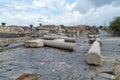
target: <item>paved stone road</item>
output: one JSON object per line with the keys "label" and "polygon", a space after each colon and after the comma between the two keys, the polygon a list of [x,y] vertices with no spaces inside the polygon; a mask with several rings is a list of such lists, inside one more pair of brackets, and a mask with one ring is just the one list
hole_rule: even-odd
{"label": "paved stone road", "polygon": [[[94,74],[89,71],[89,67],[91,67],[85,63],[83,57],[85,53],[89,50],[90,46],[89,44],[85,44],[84,41],[84,40],[88,38],[84,37],[79,37],[81,38],[77,38],[76,40],[78,47],[76,50],[76,51],[71,52],[66,50],[62,50],[48,47],[40,48],[29,48],[21,47],[5,51],[0,53],[0,80],[12,80],[16,78],[22,74],[23,73],[30,73],[42,75],[41,76],[39,80],[90,80],[89,77]],[[102,50],[103,55],[116,58],[120,56],[120,47],[117,45],[120,44],[120,38],[114,37],[114,38],[112,37],[108,34],[103,31],[100,31],[101,38],[103,43]],[[93,80],[108,80],[97,76],[93,78],[95,79]]]}

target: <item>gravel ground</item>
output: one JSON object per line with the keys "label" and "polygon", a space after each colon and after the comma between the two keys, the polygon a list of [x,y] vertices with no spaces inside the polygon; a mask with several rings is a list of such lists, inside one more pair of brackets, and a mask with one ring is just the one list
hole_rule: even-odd
{"label": "gravel ground", "polygon": [[[70,51],[59,49],[47,47],[39,48],[31,48],[19,47],[5,51],[0,53],[0,80],[13,80],[15,79],[24,73],[29,73],[42,75],[41,76],[39,80],[91,80],[90,77],[93,76],[94,76],[93,80],[109,80],[95,75],[94,73],[89,71],[89,68],[92,66],[87,65],[84,61],[84,54],[86,54],[89,49],[91,45],[87,44],[84,43],[84,40],[88,39],[85,37],[80,37],[76,39],[77,46],[78,46],[76,50],[72,52]],[[112,58],[118,58],[120,55],[120,46],[118,45],[120,42],[120,38],[114,37],[111,36],[103,31],[100,31],[101,35],[100,33],[101,39],[103,44],[101,48],[102,52],[103,55]],[[96,68],[99,68],[112,65],[110,64],[112,63],[105,63],[101,66]]]}

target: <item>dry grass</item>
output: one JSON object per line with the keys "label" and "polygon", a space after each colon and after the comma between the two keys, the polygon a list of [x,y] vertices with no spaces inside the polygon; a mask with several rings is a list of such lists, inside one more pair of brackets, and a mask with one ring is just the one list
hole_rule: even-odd
{"label": "dry grass", "polygon": [[41,77],[39,75],[35,74],[23,73],[25,74],[23,74],[14,80],[37,80]]}
{"label": "dry grass", "polygon": [[90,71],[93,72],[97,73],[97,69],[92,67],[91,66]]}
{"label": "dry grass", "polygon": [[116,79],[114,80],[120,80],[120,64],[115,64],[112,66],[113,70],[113,71],[115,75]]}

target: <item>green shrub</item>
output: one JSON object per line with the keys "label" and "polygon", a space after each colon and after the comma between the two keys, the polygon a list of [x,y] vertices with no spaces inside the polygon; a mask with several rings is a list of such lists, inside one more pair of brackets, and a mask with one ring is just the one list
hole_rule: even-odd
{"label": "green shrub", "polygon": [[0,52],[4,51],[4,47],[0,47]]}
{"label": "green shrub", "polygon": [[118,16],[114,18],[113,21],[110,22],[110,24],[109,28],[114,31],[119,32],[120,30],[120,16]]}

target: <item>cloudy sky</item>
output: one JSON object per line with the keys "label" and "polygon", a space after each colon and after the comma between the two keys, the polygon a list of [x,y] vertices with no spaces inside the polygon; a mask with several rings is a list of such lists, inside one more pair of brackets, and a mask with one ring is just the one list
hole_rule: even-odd
{"label": "cloudy sky", "polygon": [[120,16],[120,0],[0,0],[0,22],[5,22],[9,25],[30,25],[28,24],[38,25],[38,23],[47,24],[53,24],[74,25],[80,24],[95,25],[102,25],[106,24],[106,25],[116,16]]}

